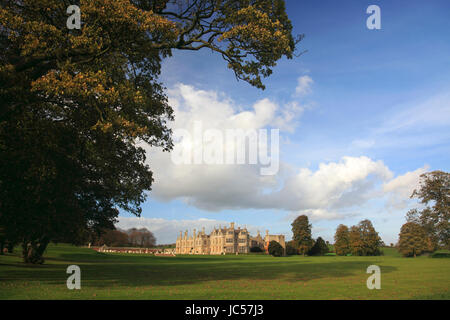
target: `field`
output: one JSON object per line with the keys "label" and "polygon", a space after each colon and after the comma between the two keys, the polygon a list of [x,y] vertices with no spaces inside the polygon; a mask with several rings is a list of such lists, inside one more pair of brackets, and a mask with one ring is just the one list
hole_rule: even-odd
{"label": "field", "polygon": [[[338,257],[334,256],[312,257],[293,256],[276,258],[264,255],[195,256],[159,257],[146,255],[126,254],[98,253],[90,249],[60,244],[49,246],[45,255],[46,261],[45,265],[30,266],[23,264],[18,254],[18,248],[15,254],[0,256],[0,299],[450,299],[449,289],[450,281],[450,259],[436,259],[428,257],[408,258],[401,258],[394,249],[384,248],[385,255],[378,257]],[[81,290],[68,290],[66,286],[66,267],[73,264],[81,267]],[[366,280],[370,275],[366,273],[367,266],[377,264],[381,269],[381,290],[369,290],[366,286]]]}

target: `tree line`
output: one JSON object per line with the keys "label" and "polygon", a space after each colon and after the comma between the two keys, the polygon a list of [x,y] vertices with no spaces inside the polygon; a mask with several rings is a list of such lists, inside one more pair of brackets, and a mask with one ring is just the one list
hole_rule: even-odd
{"label": "tree line", "polygon": [[[350,228],[342,224],[338,226],[334,239],[334,252],[338,255],[373,256],[382,254],[381,249],[383,243],[378,233],[373,226],[370,220],[365,219]],[[330,243],[319,236],[315,241],[312,237],[311,231],[312,227],[306,215],[300,215],[291,223],[293,235],[292,240],[287,242],[286,247],[286,254],[291,255],[295,254],[304,255],[323,255],[331,252]]]}
{"label": "tree line", "polygon": [[[419,185],[412,193],[410,198],[417,198],[422,206],[422,210],[412,209],[407,212],[406,217],[407,222],[400,229],[399,238],[396,248],[404,257],[415,257],[424,253],[431,253],[439,249],[450,249],[450,174],[442,171],[432,171],[421,175]],[[341,224],[337,227],[334,237],[334,254],[339,255],[370,256],[381,255],[384,244],[378,233],[370,220],[366,219],[351,227]],[[301,215],[292,222],[292,230],[293,236],[292,240],[287,242],[286,249],[286,254],[315,255],[323,255],[330,251],[329,245],[320,237],[314,240],[311,235],[311,225],[306,215]]]}
{"label": "tree line", "polygon": [[105,245],[111,247],[143,247],[147,248],[156,246],[156,239],[153,233],[146,228],[133,228],[126,230],[119,229],[113,230],[107,230],[103,233],[97,238],[93,238],[91,244],[95,246],[101,246]]}

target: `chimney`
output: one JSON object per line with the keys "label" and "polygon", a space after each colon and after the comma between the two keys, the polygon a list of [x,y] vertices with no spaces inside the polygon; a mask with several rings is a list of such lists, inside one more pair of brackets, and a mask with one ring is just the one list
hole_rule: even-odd
{"label": "chimney", "polygon": [[195,239],[196,235],[196,229],[194,229],[193,232],[193,236]]}
{"label": "chimney", "polygon": [[234,222],[232,222],[230,223],[231,229],[234,229],[234,224],[235,226]]}
{"label": "chimney", "polygon": [[202,229],[202,233],[204,236],[205,232],[205,227],[203,227]]}

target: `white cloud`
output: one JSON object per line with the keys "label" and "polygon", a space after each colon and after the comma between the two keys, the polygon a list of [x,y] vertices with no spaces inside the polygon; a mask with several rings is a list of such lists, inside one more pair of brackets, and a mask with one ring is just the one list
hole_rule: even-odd
{"label": "white cloud", "polygon": [[[367,157],[343,157],[340,162],[319,163],[319,168],[314,172],[307,168],[300,168],[297,174],[292,175],[287,178],[282,189],[269,195],[265,195],[263,203],[267,203],[271,207],[295,211],[300,210],[305,210],[324,209],[336,207],[350,207],[360,203],[360,197],[353,197],[349,199],[345,196],[349,193],[354,193],[363,194],[368,191],[364,182],[374,178],[375,181],[385,181],[393,176],[390,170],[384,165],[382,161],[374,161]],[[319,215],[325,211],[309,211],[313,214]],[[341,205],[344,200],[345,205]]]}
{"label": "white cloud", "polygon": [[428,171],[429,167],[430,166],[426,165],[425,166],[414,171],[411,171],[397,177],[389,181],[383,185],[383,190],[388,196],[389,200],[388,205],[395,208],[400,209],[407,207],[410,197],[412,193],[419,185],[420,175]]}
{"label": "white cloud", "polygon": [[310,94],[312,91],[311,87],[314,82],[312,78],[307,75],[303,76],[302,76],[297,79],[297,86],[295,90],[295,94],[298,96],[304,96]]}
{"label": "white cloud", "polygon": [[[228,209],[274,209],[297,213],[303,212],[315,219],[322,220],[343,218],[354,215],[354,207],[363,205],[372,198],[379,198],[386,194],[398,194],[399,186],[395,187],[396,183],[392,173],[382,161],[377,161],[364,156],[356,157],[344,156],[340,160],[320,163],[317,169],[295,167],[282,161],[277,175],[265,176],[260,175],[260,165],[237,165],[175,164],[171,159],[171,154],[162,152],[157,149],[147,149],[149,166],[154,170],[155,180],[151,196],[162,201],[181,200],[188,204],[204,210],[217,211]],[[295,127],[295,121],[298,117],[294,110],[303,111],[302,106],[292,103],[284,109],[275,102],[268,99],[262,99],[256,102],[250,110],[243,110],[227,97],[216,92],[199,90],[187,85],[180,84],[169,91],[170,101],[175,110],[175,119],[172,129],[182,128],[192,132],[196,121],[200,121],[205,129],[212,128],[220,130],[231,129],[256,129],[279,126],[289,130]],[[183,145],[183,141],[175,140],[175,147]]]}

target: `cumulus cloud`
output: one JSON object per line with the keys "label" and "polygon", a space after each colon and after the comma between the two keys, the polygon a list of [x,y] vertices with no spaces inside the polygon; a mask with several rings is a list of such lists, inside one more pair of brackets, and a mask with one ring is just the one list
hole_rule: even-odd
{"label": "cumulus cloud", "polygon": [[410,201],[409,199],[412,193],[415,189],[419,187],[420,175],[428,171],[430,166],[426,165],[425,166],[416,170],[408,172],[393,179],[387,182],[383,186],[383,190],[388,196],[388,205],[398,209],[402,209],[406,207]]}
{"label": "cumulus cloud", "polygon": [[297,79],[297,85],[295,90],[295,94],[298,96],[304,96],[309,94],[312,92],[312,88],[311,87],[314,82],[313,80],[310,76],[306,75],[304,76],[302,76]]}
{"label": "cumulus cloud", "polygon": [[[336,210],[337,208],[350,207],[360,204],[367,199],[363,196],[368,194],[378,181],[386,181],[392,177],[391,171],[386,167],[382,161],[374,161],[367,157],[343,157],[340,162],[321,163],[316,171],[313,171],[308,168],[300,168],[297,173],[287,177],[282,188],[278,191],[264,195],[264,199],[259,200],[264,204],[269,207],[295,211],[309,210],[308,212],[311,216],[318,217],[336,217],[336,213],[330,214],[329,209]],[[349,196],[353,194],[358,194],[359,196]]]}
{"label": "cumulus cloud", "polygon": [[[247,207],[253,205],[247,200],[248,194],[259,194],[262,188],[273,187],[276,183],[276,175],[262,177],[260,168],[268,166],[260,161],[255,164],[207,164],[203,162],[188,161],[184,164],[175,163],[171,160],[174,154],[184,154],[191,158],[195,156],[187,152],[200,144],[204,147],[208,147],[208,141],[202,141],[202,138],[191,141],[180,139],[175,135],[175,147],[171,154],[162,152],[156,149],[147,149],[149,164],[156,174],[152,195],[158,199],[166,201],[176,198],[181,198],[187,203],[208,210],[219,210],[225,208],[236,208]],[[180,84],[169,91],[169,100],[175,111],[175,121],[170,125],[175,133],[180,129],[190,133],[195,137],[200,125],[203,132],[212,129],[226,134],[227,130],[256,130],[270,128],[275,128],[281,130],[292,130],[295,121],[300,116],[302,109],[298,103],[292,103],[282,108],[275,102],[268,99],[262,99],[253,104],[252,108],[245,110],[240,106],[236,106],[230,98],[213,91],[197,90],[191,86]],[[235,153],[238,149],[245,150],[245,155],[249,154],[249,147],[248,140],[229,142],[225,141],[222,151]],[[258,151],[270,156],[270,160],[275,160],[272,151],[273,141],[263,141],[259,139]],[[268,140],[272,138],[269,133]]]}
{"label": "cumulus cloud", "polygon": [[[197,163],[179,164],[172,161],[171,154],[155,149],[147,149],[148,163],[156,175],[151,196],[161,201],[182,200],[187,204],[208,211],[218,211],[226,209],[269,209],[282,210],[296,214],[308,214],[312,219],[323,220],[344,218],[354,215],[353,207],[362,205],[371,199],[390,194],[404,196],[410,178],[417,177],[425,168],[393,179],[393,174],[383,162],[365,156],[355,157],[345,156],[338,160],[320,163],[316,169],[306,167],[298,168],[280,160],[278,173],[264,177],[260,171],[262,164],[213,164]],[[246,109],[236,105],[228,96],[212,91],[198,90],[191,86],[180,84],[169,91],[169,100],[175,111],[175,119],[171,129],[183,129],[193,134],[196,129],[195,124],[200,122],[204,129],[212,128],[221,131],[229,129],[242,129],[246,130],[279,127],[285,132],[295,128],[295,122],[304,109],[295,102],[282,107],[276,102],[269,99],[261,99]],[[175,136],[175,150],[189,148],[189,143]],[[245,141],[241,141],[247,154],[249,148]],[[224,151],[231,147],[224,143]],[[268,144],[262,148],[270,149]],[[204,144],[209,142],[199,141]]]}

